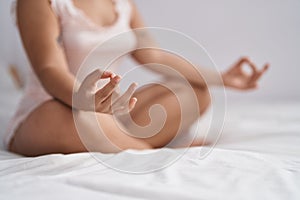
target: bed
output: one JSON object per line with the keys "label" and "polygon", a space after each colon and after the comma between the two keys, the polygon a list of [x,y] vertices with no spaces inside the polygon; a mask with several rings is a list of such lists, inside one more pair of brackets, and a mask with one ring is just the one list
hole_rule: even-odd
{"label": "bed", "polygon": [[[291,101],[282,103],[262,102],[242,102],[228,105],[224,128],[218,143],[206,157],[199,156],[201,151],[210,149],[212,147],[194,147],[187,150],[166,148],[159,150],[136,151],[132,150],[110,155],[113,163],[119,164],[125,169],[133,170],[140,165],[159,166],[161,161],[166,160],[177,154],[182,154],[180,158],[165,168],[149,173],[127,173],[118,171],[104,165],[95,158],[108,156],[100,153],[82,153],[66,155],[58,154],[29,158],[10,153],[2,149],[0,153],[0,200],[20,199],[24,200],[41,199],[134,199],[247,199],[295,199],[300,199],[300,103]],[[0,111],[1,131],[4,130],[8,119],[16,105],[21,92],[13,90],[12,83],[4,85],[4,79],[1,78],[0,90],[6,94],[1,97]],[[155,157],[147,157],[141,163],[137,157],[128,156],[134,154],[140,155],[158,152]]]}

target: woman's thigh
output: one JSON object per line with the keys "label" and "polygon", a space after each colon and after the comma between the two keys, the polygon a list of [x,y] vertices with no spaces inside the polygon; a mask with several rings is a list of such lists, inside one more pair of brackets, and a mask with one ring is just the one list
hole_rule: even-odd
{"label": "woman's thigh", "polygon": [[[55,100],[51,100],[44,103],[35,109],[20,125],[16,131],[11,143],[11,151],[25,155],[30,156],[52,153],[61,153],[64,151],[62,148],[64,141],[65,133],[69,133],[74,132],[74,127],[71,122],[72,118],[72,114],[69,108]],[[79,139],[76,134],[70,134],[70,143],[77,143],[79,149],[84,152],[84,149]]]}
{"label": "woman's thigh", "polygon": [[[80,112],[77,122],[86,127],[86,131],[78,133],[74,120],[72,110],[67,106],[55,100],[46,102],[33,111],[19,127],[15,133],[10,149],[13,152],[28,156],[34,156],[55,153],[71,153],[91,151],[104,152],[117,152],[121,150],[130,148],[139,149],[147,149],[152,147],[141,140],[133,138],[123,133],[114,122],[112,115],[96,114],[96,118],[100,122],[103,132],[99,133],[98,124],[91,124],[89,121],[91,114],[87,112]],[[94,144],[88,143],[92,140]],[[101,135],[105,132],[105,136]],[[101,141],[98,139],[104,139]]]}

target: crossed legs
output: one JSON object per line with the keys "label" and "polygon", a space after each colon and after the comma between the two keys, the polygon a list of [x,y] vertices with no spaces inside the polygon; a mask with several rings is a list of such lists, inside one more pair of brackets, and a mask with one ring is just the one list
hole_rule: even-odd
{"label": "crossed legs", "polygon": [[[19,127],[16,132],[10,146],[10,151],[28,156],[34,156],[55,153],[71,153],[93,151],[108,153],[118,152],[125,149],[148,149],[161,147],[169,143],[178,132],[188,128],[209,106],[210,102],[210,96],[206,87],[193,87],[200,110],[200,114],[195,112],[195,108],[189,106],[183,109],[185,113],[181,113],[180,104],[176,96],[168,89],[160,85],[155,84],[141,89],[134,94],[138,100],[135,108],[131,111],[130,115],[133,121],[140,127],[144,127],[151,123],[151,118],[149,115],[149,110],[153,105],[158,104],[164,107],[167,118],[161,118],[160,111],[156,116],[154,111],[152,118],[158,122],[164,120],[163,128],[156,134],[149,137],[146,132],[141,135],[133,128],[129,125],[126,132],[119,124],[112,115],[102,114],[97,114],[79,111],[73,115],[71,108],[55,100],[51,100],[43,104],[33,111]],[[177,91],[183,97],[181,101],[182,105],[189,105],[191,98],[186,94],[186,90],[179,87]],[[186,118],[179,131],[179,126],[183,117]],[[102,130],[103,131],[99,131],[97,120]],[[78,135],[78,127],[81,131]],[[96,121],[90,120],[95,118]]]}

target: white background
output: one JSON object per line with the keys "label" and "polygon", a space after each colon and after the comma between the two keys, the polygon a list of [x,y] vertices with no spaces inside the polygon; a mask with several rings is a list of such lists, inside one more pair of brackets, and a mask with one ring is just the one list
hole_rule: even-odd
{"label": "white background", "polygon": [[[257,0],[225,0],[227,1],[215,0],[204,1],[202,0],[135,0],[145,21],[147,26],[164,27],[174,29],[189,35],[203,45],[211,55],[217,65],[222,69],[226,68],[238,58],[243,55],[247,55],[260,65],[267,61],[271,63],[271,69],[261,82],[261,87],[259,91],[240,94],[233,92],[228,93],[230,100],[256,100],[263,101],[267,100],[276,101],[300,101],[300,95],[299,76],[300,68],[300,0],[267,0],[263,1]],[[4,67],[11,63],[21,66],[24,61],[16,31],[12,24],[10,13],[10,6],[11,0],[0,1],[0,67]]]}

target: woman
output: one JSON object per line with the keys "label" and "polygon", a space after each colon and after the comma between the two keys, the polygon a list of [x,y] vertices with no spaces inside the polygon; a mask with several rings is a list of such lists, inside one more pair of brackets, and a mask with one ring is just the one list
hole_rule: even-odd
{"label": "woman", "polygon": [[[5,142],[10,151],[28,156],[34,156],[53,153],[66,153],[83,152],[89,150],[101,152],[117,152],[124,149],[146,149],[162,147],[170,142],[179,130],[179,126],[181,118],[180,107],[175,95],[165,87],[155,84],[135,91],[136,84],[132,84],[124,94],[120,96],[113,102],[117,110],[124,113],[129,112],[134,122],[141,126],[145,126],[151,122],[147,112],[152,105],[159,104],[164,107],[167,115],[166,121],[158,133],[150,137],[137,137],[127,134],[116,122],[112,114],[112,99],[122,78],[112,72],[96,70],[89,74],[73,94],[73,87],[75,83],[75,74],[91,48],[85,48],[88,43],[84,42],[92,37],[95,45],[105,37],[138,28],[143,28],[144,24],[134,3],[130,0],[38,0],[17,0],[17,16],[18,26],[22,40],[33,70],[29,74],[29,80],[18,110],[9,127]],[[197,97],[197,102],[202,115],[210,104],[210,99],[206,84],[203,78],[195,72],[194,68],[186,61],[168,53],[153,49],[144,49],[132,52],[132,56],[139,64],[157,63],[171,67],[182,74],[190,83]],[[202,72],[208,84],[219,85],[244,90],[256,88],[257,82],[267,69],[269,65],[265,65],[260,71],[248,58],[242,58],[228,70],[222,73],[222,80],[218,80],[218,74]],[[95,125],[90,123],[88,116],[95,109],[98,122],[104,132],[99,133]],[[77,122],[85,131],[84,139],[80,138],[75,124],[72,110],[74,110]],[[103,87],[94,91],[96,83],[101,79],[109,79],[108,83]],[[200,116],[192,116],[182,129],[187,129]],[[251,74],[246,74],[242,69],[242,65],[246,63],[252,68]],[[136,44],[128,44],[128,47]],[[118,48],[124,48],[123,44]],[[93,138],[97,135],[97,139]]]}

